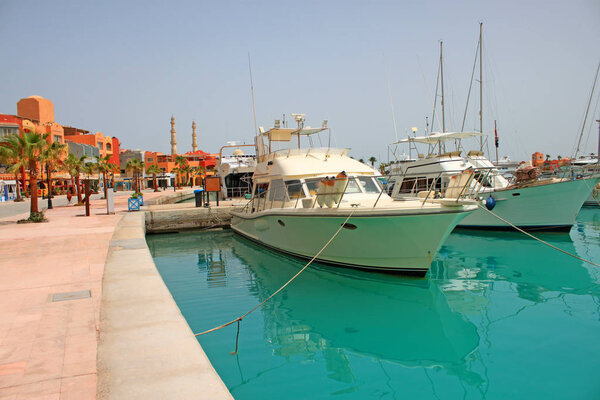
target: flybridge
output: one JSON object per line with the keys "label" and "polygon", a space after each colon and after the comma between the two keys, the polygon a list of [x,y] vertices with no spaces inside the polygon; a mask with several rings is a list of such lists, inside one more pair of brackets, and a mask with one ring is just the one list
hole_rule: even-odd
{"label": "flybridge", "polygon": [[[327,126],[327,120],[323,121],[322,126],[318,128],[312,128],[309,126],[304,126],[305,114],[291,114],[297,123],[297,128],[289,128],[286,126],[281,126],[280,120],[275,120],[274,127],[266,131],[263,127],[259,127],[258,134],[255,139],[258,159],[265,155],[280,150],[290,149],[293,147],[299,149],[301,148],[301,138],[308,139],[308,147],[314,147],[312,136],[330,129]],[[323,144],[320,137],[318,137],[319,145],[323,148]],[[330,133],[327,143],[327,148],[329,148],[331,134]],[[296,137],[297,141],[293,139]]]}

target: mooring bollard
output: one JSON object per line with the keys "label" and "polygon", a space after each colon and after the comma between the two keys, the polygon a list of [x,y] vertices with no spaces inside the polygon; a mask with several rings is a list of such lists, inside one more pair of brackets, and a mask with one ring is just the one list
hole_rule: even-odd
{"label": "mooring bollard", "polygon": [[195,203],[195,207],[202,207],[203,203],[203,189],[196,189],[195,191],[194,189]]}

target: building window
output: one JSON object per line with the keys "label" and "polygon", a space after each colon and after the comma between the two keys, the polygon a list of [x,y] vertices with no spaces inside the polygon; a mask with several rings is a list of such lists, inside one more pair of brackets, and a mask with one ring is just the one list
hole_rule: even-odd
{"label": "building window", "polygon": [[103,148],[103,143],[101,142],[97,142],[97,147],[102,150]]}
{"label": "building window", "polygon": [[53,141],[58,143],[62,143],[62,137],[57,135],[53,135]]}
{"label": "building window", "polygon": [[5,136],[13,134],[18,134],[19,130],[18,127],[4,127],[0,128],[0,136]]}
{"label": "building window", "polygon": [[148,164],[149,163],[153,163],[154,159],[149,157],[147,159]]}
{"label": "building window", "polygon": [[106,149],[107,151],[111,151],[112,150],[111,145],[112,144],[108,143],[106,145]]}

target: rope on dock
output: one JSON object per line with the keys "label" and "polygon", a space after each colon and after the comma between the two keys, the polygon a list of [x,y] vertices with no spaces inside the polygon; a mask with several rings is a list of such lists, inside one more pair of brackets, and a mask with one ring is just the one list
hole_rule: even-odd
{"label": "rope on dock", "polygon": [[506,220],[490,210],[489,210],[478,202],[478,206],[492,215],[515,229],[537,241],[563,253],[584,262],[595,266],[600,268],[600,265],[591,261],[582,258],[578,256],[568,252],[541,239],[536,237]]}
{"label": "rope on dock", "polygon": [[211,329],[198,333],[194,334],[194,336],[199,336],[219,330],[232,324],[237,322],[238,323],[236,339],[236,350],[230,354],[236,354],[238,350],[238,345],[240,322],[247,316],[263,305],[286,287],[313,263],[313,262],[331,243],[337,236],[352,216],[356,209],[353,209],[345,220],[334,234],[312,259],[299,271],[281,287],[266,299],[249,311],[231,321]]}

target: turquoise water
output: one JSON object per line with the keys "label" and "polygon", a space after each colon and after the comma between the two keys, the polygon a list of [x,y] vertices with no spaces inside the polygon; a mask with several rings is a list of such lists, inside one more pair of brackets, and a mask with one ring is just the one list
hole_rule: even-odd
{"label": "turquoise water", "polygon": [[[517,233],[486,233],[458,230],[449,237],[425,278],[413,278],[320,266],[308,269],[291,285],[242,321],[237,355],[229,355],[235,348],[236,324],[198,339],[235,399],[600,399],[600,270],[544,246]],[[147,241],[158,269],[194,333],[200,332],[236,318],[270,295],[303,266],[304,262],[264,249],[228,231],[147,236]],[[569,234],[537,234],[545,241],[600,264],[600,209],[582,209],[577,224]]]}

